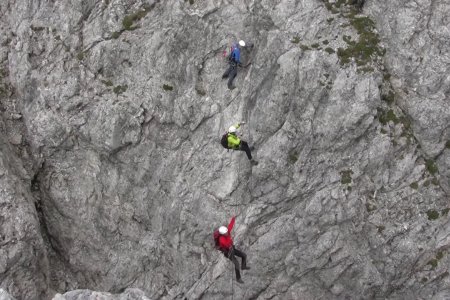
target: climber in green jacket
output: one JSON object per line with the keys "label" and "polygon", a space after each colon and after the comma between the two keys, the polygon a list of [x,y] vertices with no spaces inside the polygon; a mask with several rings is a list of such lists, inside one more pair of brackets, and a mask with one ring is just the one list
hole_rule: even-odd
{"label": "climber in green jacket", "polygon": [[242,140],[238,137],[236,133],[238,128],[242,125],[246,123],[244,122],[240,122],[235,125],[231,126],[230,126],[228,130],[226,135],[227,137],[227,148],[230,149],[236,150],[245,151],[246,154],[248,158],[253,165],[257,165],[258,163],[257,161],[252,158],[252,156],[251,151],[253,147],[249,147],[248,143],[247,142]]}

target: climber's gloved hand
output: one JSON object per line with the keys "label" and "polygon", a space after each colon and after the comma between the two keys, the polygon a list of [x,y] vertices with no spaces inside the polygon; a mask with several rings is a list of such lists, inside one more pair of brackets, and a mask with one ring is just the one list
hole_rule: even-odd
{"label": "climber's gloved hand", "polygon": [[247,123],[244,121],[239,122],[240,125],[243,125]]}

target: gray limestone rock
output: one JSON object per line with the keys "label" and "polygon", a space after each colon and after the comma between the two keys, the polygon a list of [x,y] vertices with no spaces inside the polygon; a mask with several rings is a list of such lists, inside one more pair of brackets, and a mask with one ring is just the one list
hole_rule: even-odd
{"label": "gray limestone rock", "polygon": [[[39,295],[57,293],[53,299],[253,299],[444,299],[450,288],[448,273],[450,238],[449,225],[450,159],[448,49],[450,33],[446,22],[450,1],[409,0],[365,1],[361,11],[348,1],[308,0],[300,1],[106,0],[42,2],[5,0],[0,5],[0,33],[7,38],[0,43],[1,68],[0,87],[1,128],[0,153],[0,199],[8,210],[1,213],[2,230],[17,228],[17,248],[7,245],[0,248],[10,254],[0,256],[1,287],[19,299],[38,299]],[[251,270],[243,271],[243,285],[235,282],[231,263],[212,247],[212,231],[234,215],[238,218],[232,235],[237,246],[247,253]],[[238,132],[253,147],[258,166],[253,166],[241,151],[225,151],[218,142],[225,129],[239,121],[247,121]],[[233,91],[221,77],[228,66],[222,51],[241,38],[255,45],[244,50]],[[9,285],[20,277],[20,285]]]}
{"label": "gray limestone rock", "polygon": [[[47,294],[49,269],[44,243],[41,234],[40,226],[36,209],[40,205],[33,199],[30,189],[31,180],[27,175],[22,164],[9,145],[4,135],[0,132],[0,287],[20,299],[41,299]],[[0,299],[9,299],[3,290],[0,294]]]}
{"label": "gray limestone rock", "polygon": [[87,290],[77,290],[65,293],[66,294],[56,294],[53,298],[53,300],[150,300],[150,298],[146,297],[144,293],[138,289],[126,289],[123,293],[119,294],[114,294],[103,292],[98,292]]}
{"label": "gray limestone rock", "polygon": [[0,300],[16,300],[13,297],[8,294],[5,290],[1,289],[0,290]]}

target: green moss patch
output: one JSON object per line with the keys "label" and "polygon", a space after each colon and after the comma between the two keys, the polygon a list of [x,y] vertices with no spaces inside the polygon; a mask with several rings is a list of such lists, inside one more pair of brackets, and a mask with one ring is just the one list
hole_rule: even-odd
{"label": "green moss patch", "polygon": [[437,267],[438,263],[439,262],[435,259],[431,259],[427,264],[428,265],[430,265],[432,270],[433,270]]}
{"label": "green moss patch", "polygon": [[290,151],[288,155],[288,159],[291,164],[295,164],[298,161],[299,157],[299,153],[295,150],[291,150],[293,151]]}
{"label": "green moss patch", "polygon": [[450,149],[450,139],[448,142],[447,140],[445,147],[448,149]]}
{"label": "green moss patch", "polygon": [[172,86],[167,84],[163,84],[162,89],[163,87],[163,90],[167,91],[171,91],[175,88]]}
{"label": "green moss patch", "polygon": [[335,53],[335,50],[333,48],[329,47],[328,47],[323,50],[329,54],[331,54]]}
{"label": "green moss patch", "polygon": [[341,66],[350,63],[354,59],[358,66],[362,66],[379,57],[384,55],[385,51],[379,46],[380,40],[379,36],[375,32],[375,24],[369,17],[355,17],[355,14],[343,15],[348,18],[350,22],[350,25],[354,27],[358,34],[358,40],[352,40],[350,36],[344,34],[343,39],[347,44],[347,48],[339,48],[337,54],[340,60]]}
{"label": "green moss patch", "polygon": [[303,50],[305,51],[310,50],[312,49],[309,47],[309,46],[301,44],[299,47]]}
{"label": "green moss patch", "polygon": [[294,36],[291,40],[292,43],[297,44],[300,42],[300,38],[296,36],[295,38]]}
{"label": "green moss patch", "polygon": [[123,93],[127,90],[128,86],[126,85],[119,85],[113,88],[113,92],[118,95]]}
{"label": "green moss patch", "polygon": [[430,265],[432,270],[433,270],[437,267],[439,262],[444,256],[444,255],[443,251],[439,251],[436,255],[435,258],[431,259],[427,264],[428,265]]}
{"label": "green moss patch", "polygon": [[204,88],[200,86],[196,86],[195,89],[198,95],[203,96],[205,96],[207,93]]}
{"label": "green moss patch", "polygon": [[435,210],[428,210],[426,213],[428,217],[428,220],[435,220],[439,218],[439,212]]}
{"label": "green moss patch", "polygon": [[84,51],[83,53],[82,51],[78,53],[77,56],[76,56],[79,61],[82,61],[83,60],[85,56]]}
{"label": "green moss patch", "polygon": [[354,173],[353,172],[350,168],[349,170],[345,170],[340,172],[341,176],[341,183],[344,184],[350,184],[352,181],[352,177],[350,176]]}
{"label": "green moss patch", "polygon": [[388,94],[383,94],[381,97],[382,100],[386,102],[390,105],[394,103],[395,99],[395,95],[393,91],[389,91]]}
{"label": "green moss patch", "polygon": [[112,33],[111,36],[112,39],[116,39],[120,37],[121,33],[120,31],[116,31]]}
{"label": "green moss patch", "polygon": [[450,208],[446,208],[442,210],[441,211],[441,216],[447,216],[449,211],[450,211]]}
{"label": "green moss patch", "polygon": [[372,20],[366,17],[362,17],[360,18],[355,18],[350,21],[353,26],[357,31],[359,35],[359,39],[356,42],[348,38],[344,38],[344,41],[348,44],[348,48],[342,48],[338,51],[338,55],[340,59],[341,64],[344,65],[350,62],[353,57],[358,65],[364,65],[371,61],[375,56],[380,56],[384,55],[383,51],[378,45],[380,40],[377,34],[373,32],[375,28]]}
{"label": "green moss patch", "polygon": [[378,228],[377,229],[378,233],[382,233],[385,229],[385,226],[381,225],[376,227]]}
{"label": "green moss patch", "polygon": [[122,21],[122,25],[124,30],[129,30],[127,31],[133,30],[137,28],[138,27],[133,25],[143,18],[154,8],[155,4],[155,3],[151,5],[145,5],[142,9],[137,12],[125,16]]}
{"label": "green moss patch", "polygon": [[40,32],[46,29],[46,27],[39,26],[35,26],[31,25],[30,28],[32,30],[35,32]]}
{"label": "green moss patch", "polygon": [[392,109],[385,111],[383,109],[379,108],[378,111],[378,118],[381,124],[385,125],[390,122],[392,121],[395,124],[397,124],[401,121],[397,117]]}
{"label": "green moss patch", "polygon": [[438,172],[438,168],[434,160],[430,159],[429,159],[425,161],[426,168],[431,175],[433,175],[437,173]]}
{"label": "green moss patch", "polygon": [[101,80],[102,83],[109,87],[112,86],[113,86],[113,82],[110,80]]}
{"label": "green moss patch", "polygon": [[410,184],[410,187],[413,189],[417,190],[419,186],[417,182],[414,182]]}
{"label": "green moss patch", "polygon": [[377,209],[377,208],[374,204],[368,203],[365,204],[366,208],[366,209],[369,213]]}

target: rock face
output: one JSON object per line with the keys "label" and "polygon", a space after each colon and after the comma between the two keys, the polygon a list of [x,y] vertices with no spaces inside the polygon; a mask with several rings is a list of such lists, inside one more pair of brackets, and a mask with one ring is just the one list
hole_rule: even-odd
{"label": "rock face", "polygon": [[0,300],[14,300],[14,298],[10,296],[7,292],[2,289],[0,289]]}
{"label": "rock face", "polygon": [[[19,299],[39,299],[56,291],[55,299],[226,299],[248,299],[445,298],[450,288],[448,272],[450,239],[449,218],[450,167],[449,56],[448,1],[415,0],[365,1],[362,11],[344,1],[194,0],[139,1],[129,0],[50,1],[6,0],[0,3],[2,41],[0,48],[2,71],[0,82],[1,115],[0,158],[0,234],[11,242],[1,245],[0,286]],[[215,227],[227,223],[232,215],[238,215],[234,233],[235,245],[246,252],[252,269],[243,273],[244,285],[233,282],[232,264],[212,247],[212,233]],[[242,152],[223,150],[218,141],[227,127],[241,120],[248,122],[239,129],[242,137],[257,148],[253,153],[259,164],[253,167]],[[229,90],[221,76],[228,66],[222,53],[232,42],[242,38],[256,46],[242,51],[243,68],[239,68],[234,90]],[[111,292],[72,291],[81,288]]]}
{"label": "rock face", "polygon": [[77,290],[65,293],[64,295],[56,294],[53,300],[151,300],[145,296],[144,292],[138,289],[127,289],[123,294],[114,295],[109,293],[105,293],[95,292],[88,290]]}
{"label": "rock face", "polygon": [[[15,154],[4,133],[6,125],[0,120],[0,175],[0,286],[20,299],[42,299],[47,291],[49,270],[46,252],[41,234],[37,211],[31,192],[31,185],[32,179],[28,175],[21,161]],[[5,291],[0,290],[0,299],[9,299]]]}

